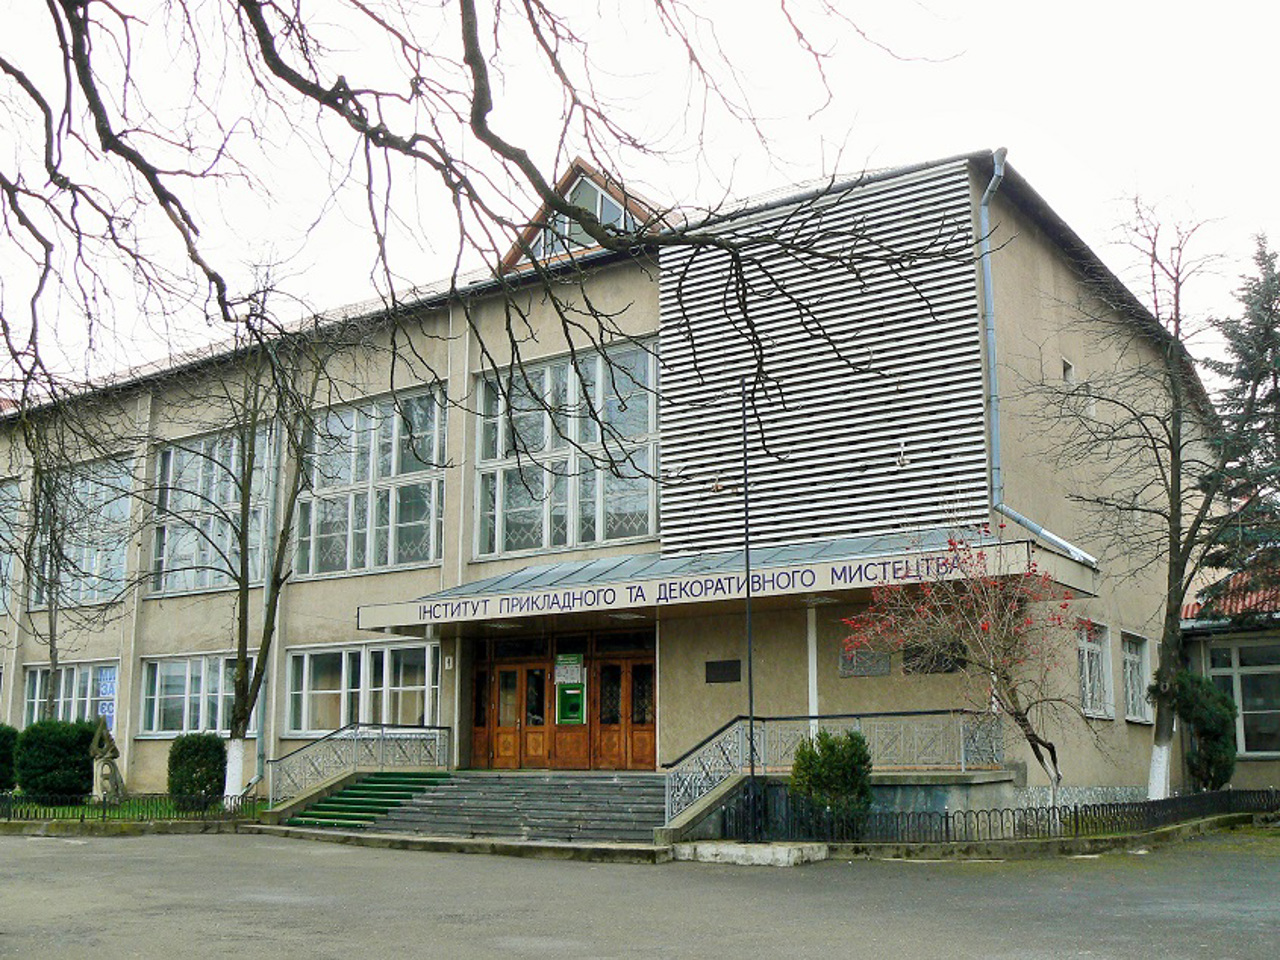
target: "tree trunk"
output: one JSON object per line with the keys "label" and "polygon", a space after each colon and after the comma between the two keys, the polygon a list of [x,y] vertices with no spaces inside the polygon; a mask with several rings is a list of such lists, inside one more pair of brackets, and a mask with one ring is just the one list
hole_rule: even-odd
{"label": "tree trunk", "polygon": [[1163,697],[1159,697],[1156,703],[1156,719],[1149,773],[1147,797],[1150,800],[1167,798],[1170,794],[1171,747],[1173,738],[1174,712],[1172,704]]}
{"label": "tree trunk", "polygon": [[244,763],[247,739],[243,736],[237,737],[233,736],[227,743],[227,760],[224,787],[224,795],[229,797],[238,796],[244,792]]}

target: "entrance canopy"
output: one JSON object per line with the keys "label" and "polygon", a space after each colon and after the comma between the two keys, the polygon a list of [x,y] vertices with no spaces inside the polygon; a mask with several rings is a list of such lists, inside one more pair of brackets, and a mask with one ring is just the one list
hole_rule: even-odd
{"label": "entrance canopy", "polygon": [[[358,607],[358,629],[395,632],[409,627],[415,632],[426,626],[544,615],[659,608],[740,599],[748,594],[743,550],[678,556],[653,553],[530,566],[511,572],[453,587],[414,600]],[[762,597],[832,595],[884,585],[955,579],[962,575],[945,531],[929,531],[891,537],[852,538],[752,549],[751,595]],[[999,541],[992,538],[966,541],[968,546],[984,552],[989,572],[1020,573],[1034,567],[1081,594],[1092,594],[1095,570],[1030,540]]]}

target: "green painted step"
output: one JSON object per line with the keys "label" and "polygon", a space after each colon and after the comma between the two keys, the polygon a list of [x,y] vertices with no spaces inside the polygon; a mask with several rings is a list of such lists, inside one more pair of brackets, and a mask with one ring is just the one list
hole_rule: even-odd
{"label": "green painted step", "polygon": [[287,825],[326,828],[363,828],[377,821],[421,792],[449,779],[449,773],[415,773],[381,772],[367,775],[345,788],[310,805],[298,815],[287,821]]}

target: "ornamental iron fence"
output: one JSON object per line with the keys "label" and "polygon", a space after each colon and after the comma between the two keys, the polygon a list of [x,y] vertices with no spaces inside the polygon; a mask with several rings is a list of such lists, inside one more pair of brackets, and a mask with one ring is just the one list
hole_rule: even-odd
{"label": "ornamental iron fence", "polygon": [[[875,771],[959,771],[999,769],[1003,763],[1003,727],[999,715],[957,710],[803,716],[755,717],[753,753],[757,772],[771,774],[789,773],[797,746],[823,730],[838,733],[857,730],[866,739]],[[668,822],[733,776],[750,772],[751,760],[747,747],[751,722],[739,715],[667,767],[666,782],[666,814]]]}
{"label": "ornamental iron fence", "polygon": [[179,796],[164,794],[137,794],[114,798],[53,796],[12,792],[0,794],[0,821],[147,821],[168,820],[199,821],[225,821],[256,818],[262,801],[253,797],[229,796],[225,797]]}
{"label": "ornamental iron fence", "polygon": [[1135,833],[1220,814],[1241,813],[1280,813],[1280,790],[1225,790],[1147,801],[978,810],[844,813],[814,804],[790,793],[787,783],[758,780],[753,787],[750,781],[722,807],[722,836],[745,841],[805,841],[873,843],[937,843],[1075,838]]}
{"label": "ornamental iron fence", "polygon": [[446,727],[359,723],[351,723],[284,756],[267,761],[271,807],[301,795],[318,785],[346,773],[395,769],[447,768],[451,752],[450,730]]}

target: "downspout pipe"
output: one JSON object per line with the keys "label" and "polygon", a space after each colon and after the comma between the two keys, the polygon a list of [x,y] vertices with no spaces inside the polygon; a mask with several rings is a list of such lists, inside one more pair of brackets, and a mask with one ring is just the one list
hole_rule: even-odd
{"label": "downspout pipe", "polygon": [[1041,539],[1060,549],[1076,561],[1097,569],[1098,563],[1096,558],[1013,509],[1004,502],[1004,480],[1002,463],[1000,417],[1000,397],[997,378],[995,312],[991,259],[990,202],[1004,180],[1007,149],[1002,146],[992,153],[993,169],[992,176],[979,202],[979,261],[982,279],[982,317],[985,339],[984,359],[986,368],[991,468],[991,494],[993,511],[1011,519]]}

